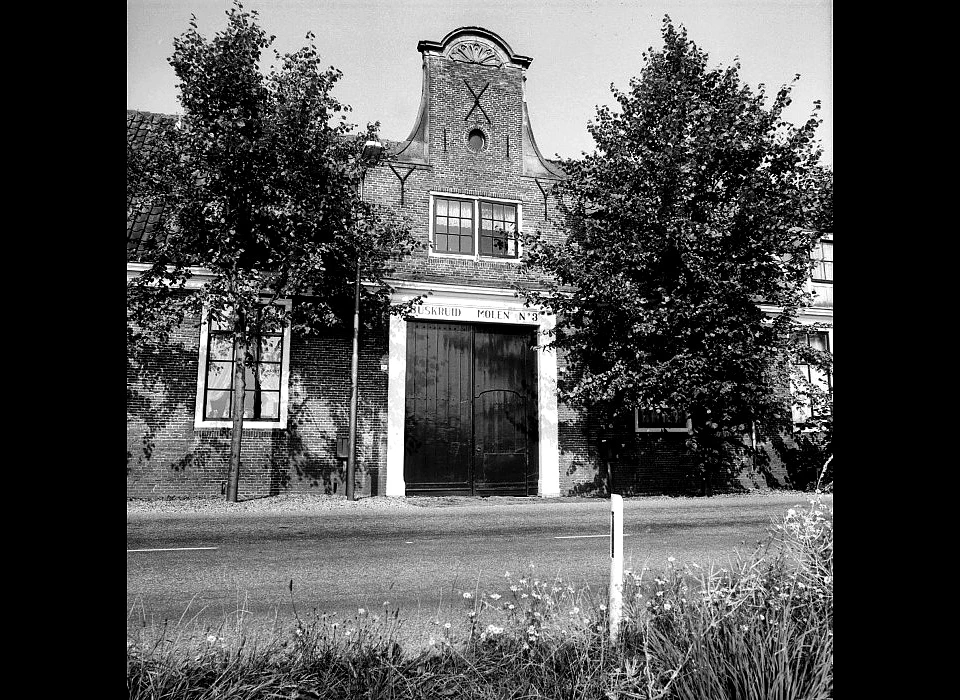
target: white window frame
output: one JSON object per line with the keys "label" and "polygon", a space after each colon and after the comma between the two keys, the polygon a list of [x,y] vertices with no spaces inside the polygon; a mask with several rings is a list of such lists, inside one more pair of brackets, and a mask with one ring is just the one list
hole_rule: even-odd
{"label": "white window frame", "polygon": [[[822,244],[827,243],[833,245],[833,234],[827,234],[820,239],[814,252],[820,255],[823,251]],[[817,284],[821,284],[832,285],[834,281],[833,279],[820,278],[816,277],[811,271],[811,280]],[[817,257],[812,254],[812,259],[816,262],[822,264],[826,259],[822,257]],[[828,261],[832,264],[833,260]],[[831,269],[831,277],[832,275],[832,267]]]}
{"label": "white window frame", "polygon": [[[801,425],[823,417],[812,415],[812,403],[801,406],[791,405],[791,419],[794,426]],[[809,374],[809,381],[820,385],[829,394],[833,394],[833,372],[827,372],[823,377],[814,377],[814,372],[820,372],[809,365],[805,365]],[[826,338],[829,353],[833,356],[833,338],[832,329],[812,327],[803,331],[808,336],[814,334],[823,334]],[[797,388],[791,379],[791,395],[796,396]],[[802,428],[801,432],[810,432],[813,428]]]}
{"label": "white window frame", "polygon": [[690,433],[692,430],[692,422],[689,416],[687,418],[685,427],[652,427],[645,425],[641,427],[639,420],[639,409],[634,408],[634,429],[635,433]]}
{"label": "white window frame", "polygon": [[[207,429],[232,428],[233,420],[210,420],[204,419],[205,388],[210,327],[210,322],[207,318],[207,309],[204,309],[200,332],[199,359],[194,427]],[[288,407],[290,364],[290,349],[291,329],[290,324],[286,323],[283,330],[283,347],[281,363],[280,395],[279,402],[279,420],[260,420],[244,419],[243,424],[244,429],[286,429],[288,421]],[[286,306],[288,313],[292,306],[292,300],[277,300],[276,304]]]}
{"label": "white window frame", "polygon": [[[521,262],[523,255],[522,241],[523,219],[523,204],[520,200],[438,191],[430,191],[428,221],[429,248],[428,253],[430,257],[445,258],[464,260],[474,260],[495,261],[516,264]],[[473,203],[473,224],[474,254],[466,254],[443,252],[436,252],[434,247],[435,203],[437,198],[467,200]],[[480,228],[480,201],[515,206],[517,211],[517,257],[509,257],[481,255],[479,250]]]}

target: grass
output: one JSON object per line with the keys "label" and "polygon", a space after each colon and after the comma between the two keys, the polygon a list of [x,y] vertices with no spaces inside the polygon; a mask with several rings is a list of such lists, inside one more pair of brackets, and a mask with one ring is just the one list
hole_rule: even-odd
{"label": "grass", "polygon": [[363,609],[346,619],[312,613],[266,635],[245,635],[242,612],[227,629],[192,630],[186,620],[149,641],[127,642],[127,681],[129,698],[208,699],[281,698],[318,700],[332,698],[408,699],[419,698],[559,699],[614,698],[809,699],[833,697],[833,525],[818,495],[806,507],[789,510],[774,526],[767,541],[749,556],[738,556],[728,568],[703,568],[670,560],[662,570],[629,571],[625,574],[623,622],[616,644],[611,644],[605,599],[553,576],[538,577],[535,567],[504,573],[502,585],[484,592],[477,585],[457,594],[466,625],[463,632],[438,620],[426,648],[404,648],[402,611],[387,606],[375,611]]}

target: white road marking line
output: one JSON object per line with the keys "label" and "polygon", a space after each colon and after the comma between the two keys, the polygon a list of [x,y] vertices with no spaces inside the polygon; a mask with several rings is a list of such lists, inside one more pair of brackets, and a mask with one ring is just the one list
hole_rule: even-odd
{"label": "white road marking line", "polygon": [[[590,538],[609,538],[610,534],[604,534],[602,535],[587,535],[565,536],[555,536],[554,539],[567,539]],[[624,533],[623,536],[625,537],[632,536],[631,534]]]}
{"label": "white road marking line", "polygon": [[219,547],[181,547],[177,548],[160,548],[138,549],[128,549],[127,553],[136,552],[151,552],[174,551],[184,551],[207,550],[217,550]]}

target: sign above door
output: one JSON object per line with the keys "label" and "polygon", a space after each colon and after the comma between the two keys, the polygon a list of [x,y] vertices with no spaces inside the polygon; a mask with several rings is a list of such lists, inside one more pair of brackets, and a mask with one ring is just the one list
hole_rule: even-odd
{"label": "sign above door", "polygon": [[541,324],[542,312],[532,309],[503,308],[499,307],[425,303],[414,310],[412,317],[420,319],[448,320],[459,322],[488,322],[537,325]]}

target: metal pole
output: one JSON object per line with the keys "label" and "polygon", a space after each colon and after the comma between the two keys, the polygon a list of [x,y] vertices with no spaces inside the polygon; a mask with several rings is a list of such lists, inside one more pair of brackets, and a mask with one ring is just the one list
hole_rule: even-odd
{"label": "metal pole", "polygon": [[349,443],[346,474],[346,497],[349,502],[355,500],[354,494],[357,421],[358,397],[358,342],[360,295],[360,261],[358,257],[356,274],[351,369],[351,393],[349,419]]}
{"label": "metal pole", "polygon": [[622,496],[612,493],[610,497],[611,519],[611,532],[610,536],[611,556],[609,598],[609,627],[611,644],[617,644],[619,635],[622,612],[623,562],[623,501]]}

